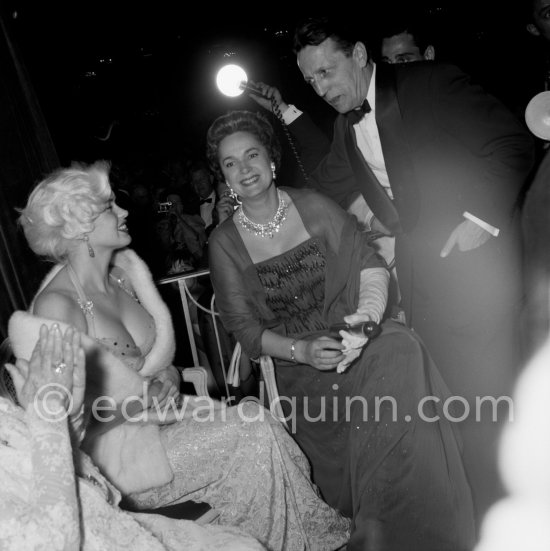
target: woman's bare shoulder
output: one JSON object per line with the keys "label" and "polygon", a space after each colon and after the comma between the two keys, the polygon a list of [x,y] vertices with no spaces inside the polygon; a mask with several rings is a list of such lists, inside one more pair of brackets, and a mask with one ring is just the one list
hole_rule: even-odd
{"label": "woman's bare shoulder", "polygon": [[74,326],[83,332],[87,332],[87,325],[85,317],[77,301],[76,293],[74,291],[64,287],[54,278],[36,297],[33,303],[33,314],[42,317],[67,323]]}

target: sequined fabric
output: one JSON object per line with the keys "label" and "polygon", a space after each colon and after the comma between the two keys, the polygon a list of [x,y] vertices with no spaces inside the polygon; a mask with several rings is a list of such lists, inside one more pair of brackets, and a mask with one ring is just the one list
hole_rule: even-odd
{"label": "sequined fabric", "polygon": [[211,416],[205,413],[200,421],[191,418],[162,428],[161,434],[175,477],[170,484],[136,495],[129,496],[130,501],[141,508],[164,505],[190,499],[209,503],[220,512],[219,524],[238,526],[256,538],[269,549],[275,551],[334,550],[345,544],[349,535],[349,519],[342,516],[321,500],[315,486],[311,483],[309,465],[302,452],[283,427],[269,412],[254,402],[245,402],[237,406],[219,409]]}
{"label": "sequined fabric", "polygon": [[139,346],[122,338],[114,337],[116,338],[101,337],[96,341],[109,350],[111,353],[131,367],[136,371],[140,370],[144,362],[145,356],[152,348],[155,338],[155,329],[154,322],[151,317],[149,329],[147,332],[147,341]]}
{"label": "sequined fabric", "polygon": [[[382,334],[365,347],[362,354],[346,372],[320,371],[310,366],[275,361],[278,388],[294,437],[311,462],[314,479],[328,503],[354,519],[354,528],[346,548],[353,551],[407,549],[438,551],[469,548],[473,538],[473,521],[471,495],[460,455],[460,448],[453,425],[446,420],[440,407],[425,411],[428,417],[442,419],[439,423],[422,422],[418,415],[417,405],[427,396],[436,396],[441,405],[450,394],[418,336],[397,323],[386,322]],[[268,305],[285,326],[288,334],[311,339],[327,326],[323,323],[325,268],[322,242],[311,238],[292,250],[255,265]]]}
{"label": "sequined fabric", "polygon": [[311,238],[294,248],[282,254],[260,263],[256,264],[256,271],[265,291],[267,304],[285,325],[288,335],[294,335],[309,331],[313,332],[328,328],[322,317],[322,310],[324,302],[324,276],[326,264],[324,247],[322,242],[316,238]]}
{"label": "sequined fabric", "polygon": [[[311,480],[309,465],[303,454],[278,420],[274,420],[268,411],[253,402],[213,411],[199,400],[195,404],[199,409],[190,410],[188,416],[180,421],[161,427],[161,436],[174,477],[170,484],[124,498],[136,509],[149,509],[189,500],[206,502],[221,513],[216,522],[221,525],[240,528],[260,541],[267,549],[275,551],[301,551],[306,548],[322,551],[334,550],[345,544],[349,536],[350,521],[323,502]],[[134,365],[134,357],[118,356],[129,365]],[[107,341],[102,341],[104,346],[112,349]]]}

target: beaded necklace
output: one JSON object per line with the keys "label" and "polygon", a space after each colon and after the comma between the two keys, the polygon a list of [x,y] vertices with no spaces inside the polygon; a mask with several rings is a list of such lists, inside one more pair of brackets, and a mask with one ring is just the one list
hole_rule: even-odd
{"label": "beaded necklace", "polygon": [[280,229],[287,216],[288,210],[288,206],[284,199],[280,190],[277,190],[278,200],[278,207],[276,213],[270,221],[264,224],[256,223],[249,219],[244,212],[243,208],[239,206],[238,220],[242,228],[252,233],[257,236],[264,238],[273,238],[275,233],[279,232]]}

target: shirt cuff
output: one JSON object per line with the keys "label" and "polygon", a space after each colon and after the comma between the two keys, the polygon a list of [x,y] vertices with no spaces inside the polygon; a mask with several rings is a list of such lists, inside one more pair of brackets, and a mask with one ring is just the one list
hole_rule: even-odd
{"label": "shirt cuff", "polygon": [[289,103],[288,107],[282,115],[284,123],[287,125],[289,125],[297,119],[302,113],[302,112],[293,105]]}
{"label": "shirt cuff", "polygon": [[472,221],[481,227],[495,237],[499,235],[500,230],[497,228],[487,223],[466,211],[463,214],[464,217]]}

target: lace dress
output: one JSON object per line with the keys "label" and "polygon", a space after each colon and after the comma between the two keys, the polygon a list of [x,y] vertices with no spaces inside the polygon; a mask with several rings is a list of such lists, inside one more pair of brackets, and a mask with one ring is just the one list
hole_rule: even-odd
{"label": "lace dress", "polygon": [[258,551],[264,548],[260,544],[237,528],[208,525],[202,526],[190,521],[169,519],[158,515],[130,514],[119,509],[120,494],[99,472],[87,455],[77,452],[73,458],[66,419],[58,422],[46,421],[38,416],[32,407],[28,412],[0,397],[0,550],[56,550],[79,548],[85,551],[127,549],[139,551],[174,551],[184,548],[189,551],[206,551],[223,548],[235,551]]}
{"label": "lace dress", "polygon": [[[334,550],[345,544],[349,536],[349,520],[330,507],[320,498],[318,490],[311,481],[309,464],[299,448],[280,423],[266,410],[255,402],[245,402],[233,407],[224,407],[214,411],[204,403],[200,413],[200,400],[197,400],[198,409],[178,422],[161,426],[161,438],[174,476],[170,483],[147,491],[123,496],[134,509],[151,509],[190,500],[208,503],[220,513],[216,522],[222,525],[238,527],[259,540],[267,549],[275,551]],[[123,339],[101,338],[97,341],[133,369],[139,370],[154,341],[154,323],[151,318],[151,338],[140,346],[123,344]],[[82,304],[88,303],[75,282]],[[87,314],[89,330],[92,324]]]}
{"label": "lace dress", "polygon": [[[444,417],[438,402],[429,401],[424,409],[426,417],[440,416],[440,422],[422,422],[416,408],[424,396],[435,396],[444,401],[448,392],[429,356],[415,334],[398,324],[385,322],[382,335],[369,343],[358,360],[345,373],[323,372],[308,366],[276,360],[276,376],[280,395],[287,398],[282,404],[296,440],[311,462],[313,478],[328,503],[355,519],[348,550],[370,549],[374,541],[378,541],[379,549],[450,550],[471,548],[473,541],[473,517],[470,490],[465,476],[455,429]],[[329,333],[323,320],[326,255],[323,241],[312,237],[291,250],[255,265],[256,271],[264,289],[267,304],[285,328],[288,336],[303,338]]]}

